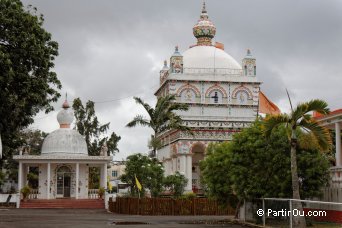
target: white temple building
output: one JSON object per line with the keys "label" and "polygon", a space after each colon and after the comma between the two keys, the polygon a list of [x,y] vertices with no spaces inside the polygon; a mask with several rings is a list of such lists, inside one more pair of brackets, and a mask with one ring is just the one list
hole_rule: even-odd
{"label": "white temple building", "polygon": [[44,141],[42,147],[41,155],[31,155],[20,152],[20,155],[15,155],[13,158],[19,162],[18,179],[18,189],[20,190],[23,186],[27,184],[27,174],[30,167],[38,167],[39,171],[39,186],[34,193],[36,199],[50,199],[63,198],[88,199],[89,195],[88,181],[89,171],[89,167],[100,167],[101,173],[100,182],[100,186],[106,188],[107,186],[107,165],[113,158],[108,156],[106,146],[102,147],[101,156],[89,156],[85,139],[77,131],[70,128],[74,118],[74,114],[66,100],[63,105],[63,109],[57,114],[57,119],[61,127],[54,131],[47,136]]}
{"label": "white temple building", "polygon": [[248,50],[240,65],[237,61],[224,50],[224,45],[220,43],[213,44],[212,40],[216,33],[216,28],[210,20],[204,3],[200,18],[193,28],[193,33],[198,42],[182,53],[176,48],[170,59],[170,65],[165,61],[164,66],[160,73],[160,86],[155,93],[157,97],[169,94],[176,94],[177,102],[189,104],[189,110],[177,113],[182,117],[184,125],[191,127],[193,134],[176,130],[164,132],[158,136],[163,141],[163,146],[157,153],[157,158],[162,161],[167,175],[173,174],[177,171],[185,175],[189,179],[186,191],[196,191],[201,188],[199,180],[200,176],[199,161],[204,158],[206,148],[210,142],[230,141],[233,134],[250,125],[256,118],[258,114],[260,82],[256,76],[256,60]]}

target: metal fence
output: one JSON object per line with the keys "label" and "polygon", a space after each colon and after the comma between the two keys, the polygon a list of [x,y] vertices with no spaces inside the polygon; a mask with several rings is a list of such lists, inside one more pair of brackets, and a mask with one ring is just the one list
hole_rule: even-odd
{"label": "metal fence", "polygon": [[[257,224],[270,227],[297,227],[297,222],[305,221],[307,225],[322,227],[342,227],[342,203],[307,200],[281,199],[282,198],[264,198],[246,202],[245,203],[241,213],[243,220]],[[302,210],[298,209],[301,204]]]}
{"label": "metal fence", "polygon": [[220,206],[216,200],[212,200],[205,198],[182,199],[160,198],[138,198],[120,197],[115,199],[114,202],[111,198],[109,201],[109,210],[114,213],[123,214],[146,215],[234,215],[236,210],[229,206],[224,208]]}

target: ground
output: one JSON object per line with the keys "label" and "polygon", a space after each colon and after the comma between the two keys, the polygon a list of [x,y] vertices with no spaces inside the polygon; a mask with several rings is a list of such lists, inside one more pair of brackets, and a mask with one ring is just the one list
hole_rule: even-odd
{"label": "ground", "polygon": [[[192,228],[211,227],[209,228],[218,227],[241,228],[245,226],[234,224],[209,224],[204,224],[203,221],[213,221],[226,220],[228,216],[145,216],[123,215],[113,214],[101,209],[0,209],[0,228],[32,228],[30,227],[38,228],[60,227],[67,228],[67,227],[80,228],[97,227],[95,228],[108,227],[121,227],[126,228],[147,227],[161,227],[166,228],[181,227]],[[135,223],[133,222],[146,223],[144,224],[132,224],[128,225],[127,223]],[[202,223],[202,224],[192,224],[194,223]]]}

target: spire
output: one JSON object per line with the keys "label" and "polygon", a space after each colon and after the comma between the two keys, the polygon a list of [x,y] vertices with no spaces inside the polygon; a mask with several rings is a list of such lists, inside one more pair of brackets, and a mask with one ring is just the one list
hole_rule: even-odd
{"label": "spire", "polygon": [[197,39],[197,45],[207,46],[211,46],[212,44],[212,38],[215,36],[216,32],[216,28],[212,22],[209,19],[206,7],[205,1],[203,1],[203,4],[201,13],[200,18],[197,23],[193,28],[193,33],[194,35]]}
{"label": "spire", "polygon": [[65,100],[62,106],[63,109],[67,109],[71,107],[70,106],[67,100],[67,94],[66,92],[65,99]]}

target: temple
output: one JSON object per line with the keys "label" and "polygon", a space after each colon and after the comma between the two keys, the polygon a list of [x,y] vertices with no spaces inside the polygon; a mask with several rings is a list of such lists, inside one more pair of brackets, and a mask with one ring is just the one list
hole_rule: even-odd
{"label": "temple", "polygon": [[155,93],[157,97],[169,94],[176,94],[176,102],[189,104],[189,111],[181,111],[177,113],[182,117],[183,124],[191,128],[192,133],[175,130],[168,130],[157,136],[162,140],[163,147],[157,153],[157,158],[163,162],[166,175],[172,174],[177,171],[185,175],[189,181],[186,187],[187,192],[201,190],[199,161],[204,158],[206,148],[210,142],[230,141],[233,134],[248,126],[256,119],[259,109],[259,100],[260,82],[257,78],[256,60],[249,49],[240,64],[224,50],[224,45],[218,42],[212,43],[216,33],[216,27],[210,20],[204,3],[199,19],[193,28],[193,34],[198,42],[182,53],[177,46],[170,59],[169,64],[165,61],[164,66],[160,72],[160,85]]}
{"label": "temple", "polygon": [[101,169],[100,187],[107,188],[107,164],[112,160],[112,156],[107,156],[106,144],[102,147],[101,156],[88,156],[88,151],[86,141],[77,131],[69,128],[74,119],[74,115],[67,101],[65,101],[61,111],[57,114],[57,119],[61,127],[49,134],[44,140],[42,147],[41,155],[30,155],[27,150],[20,150],[19,154],[12,157],[19,162],[18,179],[18,189],[21,189],[27,182],[27,175],[30,168],[34,167],[38,168],[39,172],[38,188],[32,190],[30,197],[37,199],[49,199],[64,198],[87,199],[93,195],[97,195],[97,189],[89,189],[88,185],[89,181],[89,168],[93,167],[97,167]]}

